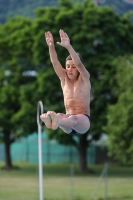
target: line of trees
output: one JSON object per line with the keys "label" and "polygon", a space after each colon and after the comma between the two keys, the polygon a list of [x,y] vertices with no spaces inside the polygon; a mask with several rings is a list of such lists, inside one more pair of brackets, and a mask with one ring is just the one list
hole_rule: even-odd
{"label": "line of trees", "polygon": [[[74,4],[68,0],[62,0],[58,7],[40,8],[36,12],[35,20],[31,20],[24,17],[14,17],[10,19],[4,24],[0,26],[0,116],[0,140],[4,142],[6,155],[5,164],[5,168],[13,168],[10,152],[10,145],[19,137],[30,134],[37,130],[36,117],[36,109],[38,100],[42,100],[46,109],[53,110],[57,112],[64,112],[63,98],[59,80],[56,75],[50,62],[48,49],[44,37],[44,32],[49,30],[54,34],[55,41],[59,41],[59,29],[62,28],[67,32],[76,51],[82,55],[86,67],[91,75],[91,82],[92,86],[91,97],[91,127],[88,133],[81,136],[72,137],[64,133],[60,130],[53,131],[47,130],[49,137],[57,139],[60,143],[69,145],[74,144],[80,157],[79,168],[81,172],[87,171],[87,159],[86,161],[87,148],[93,140],[98,140],[103,132],[114,136],[117,128],[119,140],[125,140],[125,137],[121,137],[120,132],[128,129],[132,124],[124,124],[119,121],[118,126],[113,126],[115,117],[114,112],[117,108],[117,104],[124,105],[121,99],[120,92],[123,86],[119,84],[127,80],[128,76],[128,72],[117,69],[120,64],[124,69],[129,66],[120,63],[124,63],[119,56],[123,57],[126,62],[128,56],[130,64],[132,65],[132,59],[130,59],[133,49],[133,25],[130,20],[130,15],[125,15],[121,17],[110,8],[106,7],[97,7],[88,0],[81,3]],[[65,66],[65,59],[68,54],[65,50],[57,47],[56,48],[60,62]],[[117,142],[117,146],[120,150],[121,154],[126,145],[120,146]],[[128,156],[133,153],[133,146],[130,142],[131,147],[127,155]],[[111,143],[111,150],[113,146],[116,140],[110,139]],[[126,84],[123,89],[126,94],[126,87],[131,87],[131,85]],[[121,74],[122,78],[116,78],[118,74]],[[132,89],[128,89],[128,94],[132,95],[130,93]],[[129,75],[132,79],[132,69]],[[130,120],[133,120],[133,116],[131,113]],[[127,73],[127,76],[123,76],[123,73]],[[125,112],[128,118],[129,112]],[[109,105],[116,106],[110,108]],[[112,130],[109,128],[111,123]],[[129,133],[132,134],[132,128]],[[123,130],[121,126],[125,126]],[[113,149],[111,154],[114,154]]]}

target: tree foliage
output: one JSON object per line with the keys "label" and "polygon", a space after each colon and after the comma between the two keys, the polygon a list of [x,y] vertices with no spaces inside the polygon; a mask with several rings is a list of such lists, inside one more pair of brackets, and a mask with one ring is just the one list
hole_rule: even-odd
{"label": "tree foliage", "polygon": [[[0,136],[2,141],[5,143],[6,167],[9,168],[12,166],[10,154],[10,147],[11,143],[15,141],[16,138],[21,136],[22,133],[24,135],[23,126],[18,123],[18,118],[17,114],[20,109],[20,99],[23,87],[25,84],[27,88],[29,84],[34,81],[34,77],[23,76],[23,74],[27,69],[27,65],[29,70],[32,69],[33,64],[31,64],[31,55],[32,55],[31,51],[32,41],[30,29],[31,25],[31,20],[21,17],[17,18],[11,18],[8,22],[1,26],[0,31],[0,110],[1,108],[0,117],[0,130],[2,133]],[[22,119],[19,120],[22,121]]]}
{"label": "tree foliage", "polygon": [[121,57],[117,59],[114,61],[114,65],[117,69],[115,77],[116,78],[116,82],[118,85],[117,90],[116,88],[114,92],[117,94],[118,98],[117,103],[114,105],[109,105],[108,110],[108,116],[107,114],[108,122],[106,128],[105,128],[109,135],[109,149],[110,155],[114,156],[115,159],[120,163],[126,165],[132,165],[133,160],[132,156],[133,152],[133,89],[132,85],[133,79],[133,56],[124,56],[126,57]]}

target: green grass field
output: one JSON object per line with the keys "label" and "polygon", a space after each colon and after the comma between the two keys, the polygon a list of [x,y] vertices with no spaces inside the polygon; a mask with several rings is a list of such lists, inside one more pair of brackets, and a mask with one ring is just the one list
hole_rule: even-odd
{"label": "green grass field", "polygon": [[[91,197],[99,178],[104,166],[100,166],[90,165],[90,171],[93,171],[93,173],[88,173],[83,175],[79,174],[77,165],[74,165],[74,179],[70,175],[70,164],[45,164],[43,170],[44,176],[43,174],[44,194],[44,200],[91,200]],[[38,164],[20,163],[13,163],[21,168],[17,170],[6,171],[1,169],[0,172],[0,200],[39,200],[38,172]],[[133,168],[113,166],[109,166],[108,191],[108,200],[133,200]],[[104,179],[103,179],[98,190],[96,195],[95,200],[103,200],[104,198],[105,186]],[[0,162],[0,167],[2,167],[4,163]]]}

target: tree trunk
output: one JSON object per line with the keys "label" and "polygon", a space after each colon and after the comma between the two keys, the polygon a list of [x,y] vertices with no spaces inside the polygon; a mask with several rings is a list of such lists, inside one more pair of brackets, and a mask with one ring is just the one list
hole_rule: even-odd
{"label": "tree trunk", "polygon": [[12,169],[12,163],[11,158],[10,147],[11,143],[10,136],[10,131],[6,130],[5,132],[4,130],[4,137],[5,151],[5,169]]}
{"label": "tree trunk", "polygon": [[88,144],[87,137],[87,133],[83,135],[82,135],[80,139],[79,150],[79,162],[80,160],[79,164],[79,168],[80,172],[83,172],[81,173],[86,172],[87,172],[87,150]]}

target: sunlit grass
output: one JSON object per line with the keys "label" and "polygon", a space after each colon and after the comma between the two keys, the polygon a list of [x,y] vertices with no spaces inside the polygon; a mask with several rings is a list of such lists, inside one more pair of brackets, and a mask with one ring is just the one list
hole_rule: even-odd
{"label": "sunlit grass", "polygon": [[[78,166],[74,164],[74,177],[70,176],[70,164],[45,164],[43,168],[43,175],[44,199],[47,200],[90,200],[95,188],[98,181],[100,175],[104,166],[99,166],[91,165],[89,170],[94,172],[92,173],[89,172],[83,175],[78,172]],[[0,200],[39,200],[38,172],[38,164],[22,163],[14,163],[21,168],[17,170],[6,171],[4,170],[0,170]],[[108,192],[108,200],[133,200],[133,169],[128,167],[109,166]],[[105,191],[105,183],[103,179],[100,185],[96,194],[96,200],[103,200]],[[3,163],[0,163],[0,166],[3,166]]]}

